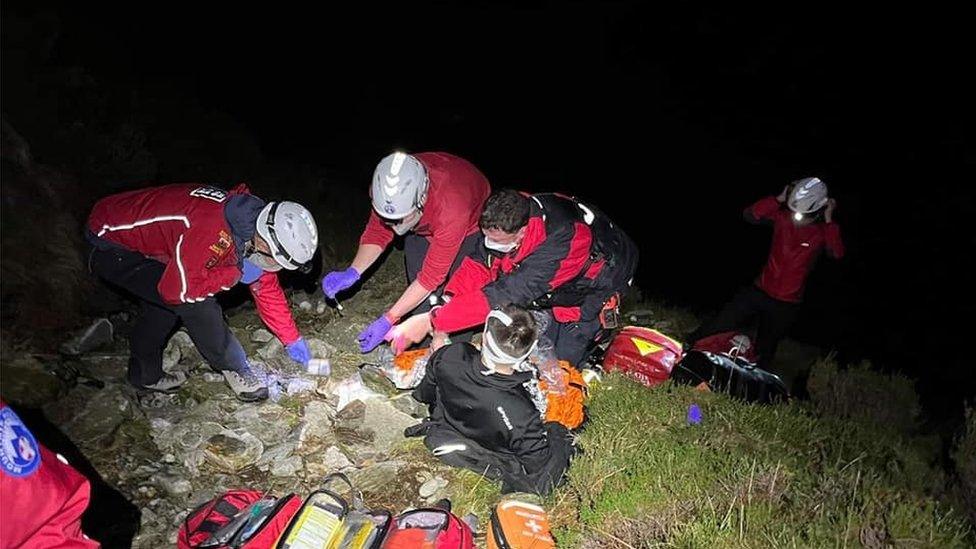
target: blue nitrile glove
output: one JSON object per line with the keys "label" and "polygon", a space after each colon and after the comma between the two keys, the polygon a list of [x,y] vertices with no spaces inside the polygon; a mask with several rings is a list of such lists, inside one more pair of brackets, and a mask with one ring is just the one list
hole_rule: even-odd
{"label": "blue nitrile glove", "polygon": [[247,259],[243,259],[243,263],[242,276],[240,281],[244,284],[251,284],[256,281],[264,274],[264,270]]}
{"label": "blue nitrile glove", "polygon": [[323,291],[328,298],[335,299],[336,294],[354,285],[360,278],[360,274],[354,267],[350,267],[342,271],[335,271],[331,272],[324,277],[322,281],[322,285]]}
{"label": "blue nitrile glove", "polygon": [[363,354],[371,351],[381,343],[383,342],[386,335],[392,327],[393,323],[384,313],[363,330],[358,336],[357,339],[360,345],[360,349]]}
{"label": "blue nitrile glove", "polygon": [[304,365],[306,365],[312,357],[311,352],[304,338],[301,338],[286,346],[287,351],[290,357],[295,361]]}

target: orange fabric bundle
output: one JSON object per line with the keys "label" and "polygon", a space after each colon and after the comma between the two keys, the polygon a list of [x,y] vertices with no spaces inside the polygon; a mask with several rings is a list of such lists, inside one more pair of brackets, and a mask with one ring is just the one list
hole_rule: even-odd
{"label": "orange fabric bundle", "polygon": [[393,362],[394,367],[399,370],[406,371],[412,370],[414,368],[416,360],[427,356],[429,352],[429,348],[423,348],[414,350],[406,351],[394,357]]}
{"label": "orange fabric bundle", "polygon": [[584,402],[586,395],[586,384],[580,372],[571,366],[569,362],[560,360],[559,365],[564,374],[566,386],[562,394],[550,392],[544,379],[539,380],[539,389],[546,393],[547,402],[546,421],[558,422],[570,429],[575,429],[583,423],[585,417]]}

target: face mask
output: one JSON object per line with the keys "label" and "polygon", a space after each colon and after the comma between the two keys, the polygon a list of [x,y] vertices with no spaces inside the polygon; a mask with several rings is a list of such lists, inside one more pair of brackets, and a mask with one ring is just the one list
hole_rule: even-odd
{"label": "face mask", "polygon": [[282,269],[282,265],[277,262],[270,254],[258,250],[253,241],[249,241],[245,244],[243,252],[244,260],[251,263],[264,271],[277,271]]}
{"label": "face mask", "polygon": [[274,272],[282,269],[282,266],[275,261],[270,257],[259,252],[255,252],[245,257],[245,260],[251,262],[262,270]]}
{"label": "face mask", "polygon": [[391,228],[397,236],[402,236],[414,228],[419,222],[421,215],[419,211],[416,210],[403,219],[400,223],[391,226]]}
{"label": "face mask", "polygon": [[517,243],[513,242],[508,244],[503,244],[495,242],[489,239],[488,236],[485,236],[484,243],[487,248],[491,250],[496,251],[503,253],[509,253],[517,247]]}
{"label": "face mask", "polygon": [[278,263],[268,254],[258,251],[253,242],[249,242],[245,245],[243,253],[245,262],[249,262],[263,271],[277,271],[283,267]]}

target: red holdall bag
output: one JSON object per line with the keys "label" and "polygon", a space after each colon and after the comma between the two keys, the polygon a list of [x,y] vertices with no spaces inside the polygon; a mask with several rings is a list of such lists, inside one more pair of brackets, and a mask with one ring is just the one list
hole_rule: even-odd
{"label": "red holdall bag", "polygon": [[188,515],[179,531],[177,545],[178,549],[267,549],[272,548],[289,524],[303,502],[295,493],[277,499],[254,490],[231,490],[199,506]]}
{"label": "red holdall bag", "polygon": [[756,363],[759,358],[752,341],[747,335],[732,331],[734,332],[724,332],[716,334],[700,339],[693,344],[693,350],[702,351],[706,351],[715,354],[722,354],[727,355],[733,358],[741,358],[752,363]]}
{"label": "red holdall bag", "polygon": [[682,355],[682,347],[680,343],[658,331],[650,328],[633,326],[627,326],[616,335],[608,347],[603,360],[603,368],[606,372],[619,371],[649,387],[659,385],[669,378],[674,365]]}
{"label": "red holdall bag", "polygon": [[382,545],[382,549],[474,549],[473,534],[469,526],[451,512],[441,508],[434,507],[410,510],[396,516]]}

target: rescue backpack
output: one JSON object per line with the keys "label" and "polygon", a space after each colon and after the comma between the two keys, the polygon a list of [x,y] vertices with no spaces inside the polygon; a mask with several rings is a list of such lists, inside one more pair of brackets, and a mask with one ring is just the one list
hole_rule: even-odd
{"label": "rescue backpack", "polygon": [[400,514],[394,518],[386,538],[381,547],[385,549],[474,549],[473,534],[470,528],[459,518],[448,510],[437,507],[410,510]]}
{"label": "rescue backpack", "polygon": [[670,377],[672,370],[682,355],[682,345],[675,340],[654,329],[635,326],[627,326],[616,335],[609,345],[603,357],[603,368],[606,372],[619,371],[645,385],[651,387],[661,384]]}
{"label": "rescue backpack", "polygon": [[301,506],[301,499],[293,493],[278,499],[253,490],[231,490],[197,507],[185,519],[178,533],[177,545],[178,549],[227,549],[231,548],[246,549],[267,549],[273,546]]}
{"label": "rescue backpack", "polygon": [[[383,511],[370,511],[363,507],[355,489],[344,474],[336,473],[326,478],[321,489],[315,491],[303,501],[295,494],[277,498],[251,490],[231,490],[205,503],[190,513],[179,531],[178,549],[286,549],[304,547],[327,547],[331,549],[375,549],[379,547],[392,521],[390,513]],[[328,488],[335,481],[341,481],[348,486],[352,495],[347,498]]]}
{"label": "rescue backpack", "polygon": [[487,539],[487,549],[541,549],[552,548],[556,546],[551,534],[548,515],[544,509],[537,505],[512,498],[506,498],[499,502],[492,508]]}

